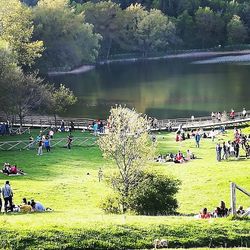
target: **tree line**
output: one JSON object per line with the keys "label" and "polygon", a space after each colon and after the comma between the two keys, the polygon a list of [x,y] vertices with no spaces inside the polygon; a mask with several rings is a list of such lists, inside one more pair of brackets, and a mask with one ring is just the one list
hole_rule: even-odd
{"label": "tree line", "polygon": [[89,1],[85,0],[22,0],[23,4],[29,7],[32,14],[30,20],[34,29],[32,41],[42,41],[44,47],[43,56],[37,60],[37,67],[45,71],[62,69],[67,70],[85,63],[93,63],[98,59],[108,59],[112,55],[134,53],[144,56],[157,52],[164,52],[177,49],[202,49],[249,43],[250,35],[250,1],[230,0],[156,0],[108,0],[104,1],[96,0]]}

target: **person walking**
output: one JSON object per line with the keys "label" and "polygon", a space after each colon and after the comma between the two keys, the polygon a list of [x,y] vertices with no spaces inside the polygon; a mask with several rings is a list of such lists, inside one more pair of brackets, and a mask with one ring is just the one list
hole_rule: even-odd
{"label": "person walking", "polygon": [[9,206],[11,211],[13,211],[13,206],[12,202],[13,192],[10,185],[9,181],[6,181],[6,182],[3,188],[2,189],[2,194],[4,201],[4,206],[5,212],[7,212],[8,204]]}
{"label": "person walking", "polygon": [[71,146],[73,138],[71,134],[70,132],[70,134],[67,138],[67,147],[70,151],[71,147]]}

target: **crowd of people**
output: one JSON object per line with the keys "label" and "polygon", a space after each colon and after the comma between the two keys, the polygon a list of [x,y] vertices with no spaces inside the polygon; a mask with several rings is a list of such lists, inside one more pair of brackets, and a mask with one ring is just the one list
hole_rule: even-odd
{"label": "crowd of people", "polygon": [[165,155],[160,155],[156,158],[155,159],[156,163],[157,162],[163,163],[166,162],[183,163],[192,160],[190,159],[195,159],[196,157],[189,149],[186,151],[186,155],[184,155],[179,149],[178,153],[174,154],[173,153],[169,153]]}
{"label": "crowd of people", "polygon": [[[13,212],[21,212],[25,213],[34,212],[40,212],[49,211],[52,209],[48,208],[46,209],[41,203],[36,201],[33,199],[32,199],[29,201],[28,202],[26,198],[23,198],[22,203],[19,205],[15,205],[13,202],[13,196],[14,196],[12,188],[9,181],[6,181],[4,186],[0,189],[0,212],[2,212],[2,209],[4,213]],[[2,199],[3,197],[3,201]]]}
{"label": "crowd of people", "polygon": [[[43,155],[43,149],[44,149],[48,152],[52,151],[51,150],[51,139],[53,139],[55,133],[53,129],[50,129],[46,135],[41,133],[43,132],[41,130],[40,133],[36,138],[34,141],[34,139],[31,135],[29,138],[29,147],[30,149],[35,147],[36,144],[38,148],[37,153],[38,157],[39,156]],[[67,141],[65,147],[69,149],[70,151],[73,140],[73,136],[71,131],[67,137]]]}
{"label": "crowd of people", "polygon": [[237,159],[239,159],[240,155],[240,148],[242,148],[243,149],[245,153],[245,157],[248,158],[250,155],[250,144],[249,146],[250,138],[250,133],[248,136],[242,133],[240,129],[237,129],[235,126],[234,131],[234,137],[232,141],[223,142],[222,144],[218,143],[216,145],[216,157],[217,161],[226,160],[231,157],[232,158],[233,157]]}
{"label": "crowd of people", "polygon": [[[230,209],[227,208],[225,202],[223,201],[221,201],[219,206],[215,208],[212,212],[208,212],[207,208],[203,208],[201,212],[196,217],[200,218],[201,219],[218,218],[227,217],[230,213]],[[243,215],[245,213],[245,209],[244,211],[243,206],[240,205],[236,212],[238,216],[239,215]]]}

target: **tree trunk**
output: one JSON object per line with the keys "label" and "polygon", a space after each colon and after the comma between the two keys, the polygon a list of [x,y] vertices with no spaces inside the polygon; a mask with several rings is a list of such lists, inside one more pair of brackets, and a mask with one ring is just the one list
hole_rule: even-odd
{"label": "tree trunk", "polygon": [[20,124],[20,133],[22,131],[23,121],[24,116],[23,116],[21,112],[20,112],[18,116],[19,116]]}
{"label": "tree trunk", "polygon": [[57,128],[57,121],[56,114],[54,114],[55,127]]}
{"label": "tree trunk", "polygon": [[108,59],[110,55],[110,52],[112,44],[112,38],[109,39],[109,40],[107,52],[106,59]]}

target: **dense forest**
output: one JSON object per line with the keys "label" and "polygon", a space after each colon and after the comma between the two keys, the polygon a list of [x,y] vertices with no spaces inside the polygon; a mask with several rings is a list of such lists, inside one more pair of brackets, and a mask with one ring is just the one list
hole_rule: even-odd
{"label": "dense forest", "polygon": [[[108,59],[111,55],[124,54],[134,54],[146,57],[150,54],[158,52],[165,53],[170,50],[183,49],[199,49],[233,47],[249,44],[250,38],[250,1],[234,0],[123,0],[102,1],[94,0],[90,1],[82,0],[22,0],[22,11],[27,10],[29,14],[25,21],[32,24],[32,32],[29,36],[30,41],[43,48],[40,52],[42,56],[36,59],[36,67],[43,71],[54,70],[67,70],[85,63],[92,63],[99,59]],[[6,22],[6,29],[10,31],[19,21],[14,17],[16,8],[5,8],[5,12],[0,12],[0,24]],[[0,39],[7,41],[10,46],[16,47],[18,42],[13,38],[11,42],[9,37],[4,30],[0,30]],[[18,0],[0,0],[2,6],[8,6],[12,1],[13,7]],[[27,51],[32,54],[31,50]]]}

